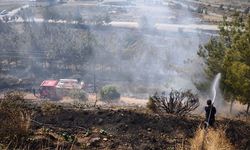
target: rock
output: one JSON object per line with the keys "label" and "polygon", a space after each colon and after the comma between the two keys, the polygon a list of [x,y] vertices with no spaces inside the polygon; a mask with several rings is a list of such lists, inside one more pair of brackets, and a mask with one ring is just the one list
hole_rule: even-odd
{"label": "rock", "polygon": [[98,124],[102,124],[103,123],[103,119],[101,118],[98,119]]}
{"label": "rock", "polygon": [[89,130],[88,129],[84,136],[87,137],[93,133]]}
{"label": "rock", "polygon": [[110,134],[109,133],[109,137],[112,138],[114,136]]}
{"label": "rock", "polygon": [[107,135],[107,132],[105,130],[101,129],[100,132],[102,135]]}
{"label": "rock", "polygon": [[87,147],[91,145],[92,144],[88,142],[86,145]]}
{"label": "rock", "polygon": [[99,141],[100,141],[100,137],[98,137],[90,139],[89,143],[87,143],[87,146],[96,146]]}
{"label": "rock", "polygon": [[103,138],[103,141],[107,141],[108,139],[107,138]]}

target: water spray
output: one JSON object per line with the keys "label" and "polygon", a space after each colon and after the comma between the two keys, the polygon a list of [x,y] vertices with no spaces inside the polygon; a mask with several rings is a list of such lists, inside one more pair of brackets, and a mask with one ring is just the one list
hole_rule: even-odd
{"label": "water spray", "polygon": [[217,92],[216,88],[217,89],[218,88],[220,79],[221,79],[221,73],[218,73],[215,78],[213,82],[212,88],[213,96],[212,102],[209,114],[208,120],[206,122],[207,128],[209,125],[209,123],[211,115],[212,110],[215,100]]}
{"label": "water spray", "polygon": [[216,97],[217,91],[216,90],[219,84],[219,82],[221,78],[221,73],[218,73],[216,76],[212,86],[213,95],[212,104],[213,106]]}

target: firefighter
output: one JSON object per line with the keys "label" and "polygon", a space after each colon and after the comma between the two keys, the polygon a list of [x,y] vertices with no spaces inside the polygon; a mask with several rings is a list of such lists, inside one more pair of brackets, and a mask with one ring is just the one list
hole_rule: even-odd
{"label": "firefighter", "polygon": [[205,108],[206,115],[205,124],[205,128],[207,128],[209,126],[214,127],[215,118],[216,110],[216,109],[213,105],[211,100],[209,100],[211,99],[207,100],[207,106]]}
{"label": "firefighter", "polygon": [[33,95],[36,97],[36,89],[34,88],[32,88]]}

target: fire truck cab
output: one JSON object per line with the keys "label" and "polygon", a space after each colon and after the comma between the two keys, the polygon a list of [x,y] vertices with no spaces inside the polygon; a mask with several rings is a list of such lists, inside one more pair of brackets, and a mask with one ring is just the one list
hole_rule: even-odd
{"label": "fire truck cab", "polygon": [[60,99],[61,98],[57,95],[56,90],[56,86],[58,82],[57,80],[45,80],[41,83],[40,88],[40,97],[42,98],[46,98],[54,100]]}

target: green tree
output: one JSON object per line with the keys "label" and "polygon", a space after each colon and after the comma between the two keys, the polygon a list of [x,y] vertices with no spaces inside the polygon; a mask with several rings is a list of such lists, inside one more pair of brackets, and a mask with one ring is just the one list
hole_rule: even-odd
{"label": "green tree", "polygon": [[239,13],[236,13],[232,21],[226,21],[226,17],[219,27],[220,28],[219,37],[215,38],[211,38],[209,42],[205,45],[199,48],[198,55],[204,59],[206,66],[205,71],[207,74],[209,79],[213,79],[211,78],[220,71],[222,74],[222,85],[221,87],[224,92],[223,94],[232,102],[236,100],[244,104],[247,104],[247,112],[249,111],[250,103],[250,41],[250,15],[245,21]]}
{"label": "green tree", "polygon": [[225,84],[232,89],[233,93],[236,97],[237,100],[244,104],[247,104],[247,112],[249,112],[250,102],[250,50],[250,15],[244,26],[242,26],[241,31],[236,33],[232,39],[232,42],[231,47],[224,59],[225,76],[226,76],[225,80]]}
{"label": "green tree", "polygon": [[219,72],[223,72],[223,66],[222,68],[223,60],[224,56],[226,52],[226,48],[223,43],[222,41],[221,41],[217,38],[211,38],[207,44],[203,46],[200,46],[200,48],[197,54],[204,59],[205,63],[207,67],[205,69],[206,74],[207,74],[209,79],[211,79]]}
{"label": "green tree", "polygon": [[101,99],[101,100],[106,101],[110,101],[120,99],[120,94],[115,86],[109,85],[105,85],[107,86],[102,87],[102,89],[101,89],[99,94]]}

